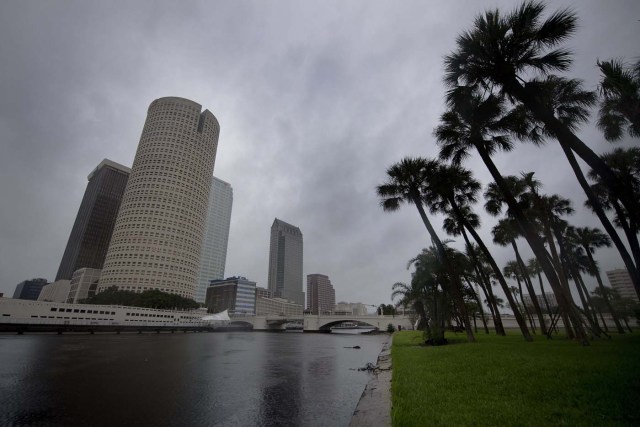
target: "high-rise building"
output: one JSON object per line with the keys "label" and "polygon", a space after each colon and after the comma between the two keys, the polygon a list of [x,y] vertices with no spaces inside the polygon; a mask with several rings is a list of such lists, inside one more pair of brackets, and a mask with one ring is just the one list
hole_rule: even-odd
{"label": "high-rise building", "polygon": [[26,280],[18,284],[14,292],[13,299],[33,300],[37,300],[41,292],[43,287],[47,285],[48,283],[47,279],[41,278],[35,278],[30,280]]}
{"label": "high-rise building", "polygon": [[303,281],[303,236],[301,230],[297,227],[275,218],[271,228],[268,286],[274,297],[286,299],[294,302],[304,307],[304,292],[302,291]]}
{"label": "high-rise building", "polygon": [[629,298],[635,301],[638,301],[638,296],[636,292],[627,269],[615,269],[605,272],[611,285],[618,293],[622,298]]}
{"label": "high-rise building", "polygon": [[197,302],[204,303],[207,290],[210,281],[223,279],[225,268],[233,198],[233,191],[230,184],[213,176],[211,187],[205,231],[199,270],[197,290],[194,298]]}
{"label": "high-rise building", "polygon": [[209,110],[202,111],[201,105],[186,99],[174,97],[166,97],[154,100],[150,106],[118,215],[99,283],[98,291],[113,286],[123,290],[141,292],[151,288],[192,298],[195,293],[210,190],[219,134],[219,123]]}
{"label": "high-rise building", "polygon": [[248,280],[244,277],[233,277],[222,280],[212,280],[206,292],[206,307],[210,313],[217,313],[226,310],[234,314],[245,314],[254,315],[256,307],[256,283]]}
{"label": "high-rise building", "polygon": [[335,306],[335,291],[328,276],[321,274],[309,274],[307,277],[307,290],[306,294],[307,298],[307,309],[313,314],[321,314],[325,312],[333,311]]}
{"label": "high-rise building", "polygon": [[101,269],[103,265],[127,181],[131,170],[124,166],[105,158],[88,176],[88,183],[56,276],[56,281],[63,279],[70,280],[73,272],[84,267]]}

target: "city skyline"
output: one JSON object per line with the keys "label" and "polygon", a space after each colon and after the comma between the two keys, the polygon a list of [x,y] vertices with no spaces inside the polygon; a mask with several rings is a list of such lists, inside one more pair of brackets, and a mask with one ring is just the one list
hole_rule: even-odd
{"label": "city skyline", "polygon": [[[1,52],[12,60],[4,63],[0,109],[3,155],[0,161],[0,195],[4,198],[0,215],[0,291],[9,296],[18,282],[34,277],[53,279],[86,187],[86,165],[96,165],[105,157],[126,165],[132,163],[149,102],[161,96],[176,95],[196,100],[214,111],[224,128],[215,174],[234,185],[234,208],[225,274],[248,276],[260,286],[267,286],[269,235],[265,232],[274,217],[284,217],[305,231],[305,273],[324,271],[334,280],[338,299],[372,304],[389,303],[392,283],[411,281],[405,264],[430,242],[417,214],[408,208],[390,216],[379,207],[374,187],[384,181],[386,168],[406,155],[436,156],[432,131],[443,111],[442,58],[454,48],[456,35],[470,26],[475,15],[488,8],[513,9],[514,2],[420,3],[389,4],[355,2],[334,8],[318,3],[194,5],[191,9],[167,2],[154,2],[154,17],[147,22],[149,5],[142,2],[127,5],[43,3],[33,7],[19,1],[1,4]],[[569,6],[577,13],[580,28],[567,44],[576,54],[569,75],[584,80],[585,87],[594,91],[599,77],[595,60],[622,57],[630,62],[637,57],[640,5],[635,0],[611,3],[559,1],[549,5],[554,10]],[[516,151],[495,156],[498,166],[506,175],[535,170],[544,190],[572,198],[576,214],[568,218],[574,226],[600,226],[596,218],[582,206],[585,199],[557,145],[551,141],[542,148],[519,144]],[[578,134],[599,153],[638,143],[629,139],[612,146],[592,124],[582,126]],[[613,248],[594,253],[603,271],[624,266]],[[475,156],[466,163],[484,185],[491,182],[487,171]],[[490,231],[496,220],[479,209],[482,225],[479,234],[491,243]],[[490,247],[501,267],[513,256],[508,248]],[[442,217],[434,216],[434,224],[439,229]],[[461,249],[460,238],[452,244]]]}

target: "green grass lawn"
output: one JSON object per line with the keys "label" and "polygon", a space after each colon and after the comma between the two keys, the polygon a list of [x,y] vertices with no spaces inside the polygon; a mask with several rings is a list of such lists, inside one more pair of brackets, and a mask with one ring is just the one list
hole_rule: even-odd
{"label": "green grass lawn", "polygon": [[549,340],[538,335],[534,342],[528,343],[515,333],[506,337],[477,333],[478,343],[467,344],[462,334],[448,335],[451,344],[439,347],[424,347],[421,332],[405,331],[394,335],[392,351],[393,369],[392,392],[392,418],[394,426],[421,426],[444,425],[452,426],[483,425],[501,426],[510,425],[545,426],[554,425],[583,426],[640,425],[640,334],[614,335],[611,340],[601,339],[593,341],[591,346],[584,347],[560,337]]}

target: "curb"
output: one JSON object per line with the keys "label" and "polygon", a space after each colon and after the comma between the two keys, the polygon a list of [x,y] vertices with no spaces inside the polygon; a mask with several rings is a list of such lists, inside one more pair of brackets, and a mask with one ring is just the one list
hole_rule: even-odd
{"label": "curb", "polygon": [[391,426],[391,385],[392,373],[391,348],[392,335],[384,344],[376,363],[378,368],[374,371],[375,377],[369,381],[362,394],[354,412],[349,427]]}

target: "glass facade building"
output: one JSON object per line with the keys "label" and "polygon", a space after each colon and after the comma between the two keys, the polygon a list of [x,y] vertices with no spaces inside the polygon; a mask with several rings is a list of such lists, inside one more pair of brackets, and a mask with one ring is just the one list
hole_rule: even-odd
{"label": "glass facade building", "polygon": [[198,278],[198,283],[194,299],[201,304],[205,302],[207,288],[211,280],[222,280],[224,276],[233,200],[233,191],[230,184],[213,176],[210,195],[209,203]]}
{"label": "glass facade building", "polygon": [[281,298],[292,301],[301,306],[304,307],[303,276],[303,236],[299,228],[276,218],[273,223],[271,229],[270,243],[268,287],[274,297]]}
{"label": "glass facade building", "polygon": [[88,176],[88,183],[77,215],[56,276],[56,281],[61,279],[70,280],[74,271],[84,267],[101,269],[103,265],[129,175],[131,169],[105,158]]}
{"label": "glass facade building", "polygon": [[14,292],[13,299],[33,300],[37,300],[44,286],[46,286],[48,283],[47,279],[41,278],[34,278],[36,279],[26,280],[18,284]]}
{"label": "glass facade building", "polygon": [[233,277],[222,280],[212,280],[209,287],[207,288],[205,302],[208,312],[213,313],[217,313],[226,310],[233,314],[243,314],[252,315],[256,313],[256,283],[248,280],[243,277]]}

